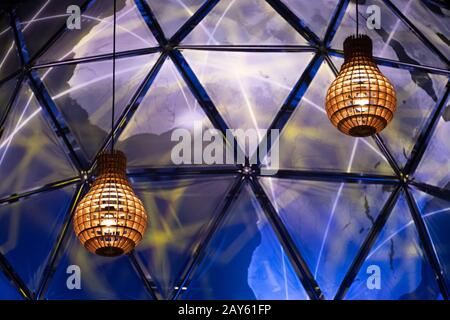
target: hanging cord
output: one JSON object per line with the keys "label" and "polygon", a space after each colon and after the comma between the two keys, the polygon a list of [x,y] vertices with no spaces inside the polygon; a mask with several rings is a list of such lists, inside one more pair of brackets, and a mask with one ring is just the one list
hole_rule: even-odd
{"label": "hanging cord", "polygon": [[358,38],[359,32],[359,0],[356,0],[356,35]]}
{"label": "hanging cord", "polygon": [[117,12],[116,4],[116,0],[114,0],[114,7],[113,28],[113,69],[112,80],[113,84],[112,101],[112,107],[111,128],[111,152],[113,155],[114,151],[114,135],[115,113],[115,96],[116,68],[116,10]]}

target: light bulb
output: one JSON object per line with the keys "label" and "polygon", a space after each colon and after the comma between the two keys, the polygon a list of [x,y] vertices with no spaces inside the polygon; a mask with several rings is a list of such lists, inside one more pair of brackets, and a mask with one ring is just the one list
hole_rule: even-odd
{"label": "light bulb", "polygon": [[112,257],[130,252],[141,240],[147,226],[147,215],[141,201],[135,194],[126,176],[126,159],[124,154],[118,150],[113,153],[104,153],[99,156],[97,165],[98,173],[89,192],[83,198],[77,206],[73,220],[74,230],[78,238],[87,250],[99,255]]}
{"label": "light bulb", "polygon": [[326,109],[328,117],[334,126],[347,135],[359,137],[370,136],[383,130],[392,119],[396,108],[396,93],[391,83],[381,72],[374,61],[372,55],[372,42],[368,36],[364,35],[348,37],[344,43],[344,56],[345,60],[338,75],[328,90],[326,98]]}

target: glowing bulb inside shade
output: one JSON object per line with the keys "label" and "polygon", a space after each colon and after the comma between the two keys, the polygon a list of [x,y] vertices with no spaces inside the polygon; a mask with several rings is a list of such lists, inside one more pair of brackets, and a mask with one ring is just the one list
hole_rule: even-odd
{"label": "glowing bulb inside shade", "polygon": [[369,99],[365,98],[358,98],[353,100],[354,105],[356,105],[355,110],[355,111],[359,113],[366,112],[370,109],[366,106],[369,104]]}
{"label": "glowing bulb inside shade", "polygon": [[113,219],[105,219],[101,221],[100,225],[103,226],[110,227],[116,224],[115,220]]}

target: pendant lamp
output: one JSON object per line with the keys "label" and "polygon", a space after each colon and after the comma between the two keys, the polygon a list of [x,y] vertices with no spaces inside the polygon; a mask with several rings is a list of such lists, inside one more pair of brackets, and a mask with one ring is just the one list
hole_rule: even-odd
{"label": "pendant lamp", "polygon": [[[344,62],[339,73],[329,88],[326,97],[326,112],[332,124],[339,130],[345,134],[356,137],[364,137],[373,135],[383,130],[393,118],[396,107],[396,94],[393,86],[390,82],[381,72],[372,57],[372,40],[366,35],[360,35],[358,31],[358,19],[357,17],[357,30],[356,35],[348,37],[344,42]],[[357,0],[356,9],[358,18],[358,3]]]}
{"label": "pendant lamp", "polygon": [[115,58],[116,46],[115,42],[116,34],[116,0],[114,0],[113,72],[112,114],[111,125],[111,150],[101,153],[97,159],[97,172],[96,177],[89,191],[77,205],[73,219],[74,231],[79,240],[88,251],[102,256],[113,257],[128,253],[141,241],[147,226],[147,214],[141,201],[135,194],[126,176],[126,158],[123,152],[114,150],[114,117],[115,95]]}

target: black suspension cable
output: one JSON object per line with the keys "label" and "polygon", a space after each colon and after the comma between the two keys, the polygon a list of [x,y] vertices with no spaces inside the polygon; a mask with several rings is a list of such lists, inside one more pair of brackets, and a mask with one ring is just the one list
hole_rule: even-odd
{"label": "black suspension cable", "polygon": [[356,0],[356,35],[358,38],[359,32],[359,0]]}
{"label": "black suspension cable", "polygon": [[112,80],[113,84],[112,101],[112,106],[111,127],[111,153],[114,153],[114,135],[115,113],[115,87],[116,77],[115,79],[116,73],[116,20],[116,10],[117,12],[116,4],[116,0],[114,0],[114,6],[113,27],[113,58],[112,56],[113,69]]}

